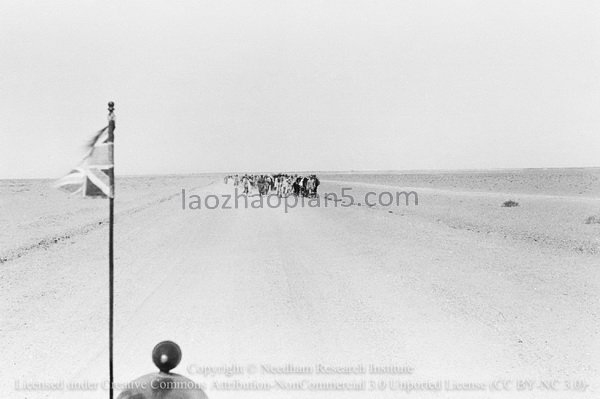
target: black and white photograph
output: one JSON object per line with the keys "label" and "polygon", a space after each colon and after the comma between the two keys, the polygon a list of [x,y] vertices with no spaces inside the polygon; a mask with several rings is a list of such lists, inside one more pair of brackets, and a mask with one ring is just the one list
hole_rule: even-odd
{"label": "black and white photograph", "polygon": [[2,0],[0,8],[0,352],[6,361],[0,369],[0,398],[12,399],[600,399],[600,2],[556,0]]}

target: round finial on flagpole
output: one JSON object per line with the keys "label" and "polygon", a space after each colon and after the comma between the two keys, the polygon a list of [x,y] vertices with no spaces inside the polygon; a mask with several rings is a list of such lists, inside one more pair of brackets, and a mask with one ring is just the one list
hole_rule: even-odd
{"label": "round finial on flagpole", "polygon": [[152,357],[154,364],[158,367],[161,372],[168,373],[172,369],[176,367],[180,362],[182,357],[182,353],[180,347],[175,343],[171,341],[164,341],[157,344],[154,348],[152,352]]}
{"label": "round finial on flagpole", "polygon": [[115,120],[114,106],[114,102],[113,101],[109,101],[111,102],[108,102],[108,118],[109,122],[112,121],[114,122]]}

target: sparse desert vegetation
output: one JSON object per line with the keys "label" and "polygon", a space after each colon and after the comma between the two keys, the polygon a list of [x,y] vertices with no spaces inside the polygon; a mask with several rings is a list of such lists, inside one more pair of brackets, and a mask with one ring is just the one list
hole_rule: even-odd
{"label": "sparse desert vegetation", "polygon": [[594,215],[590,216],[585,220],[585,224],[600,224],[600,215]]}

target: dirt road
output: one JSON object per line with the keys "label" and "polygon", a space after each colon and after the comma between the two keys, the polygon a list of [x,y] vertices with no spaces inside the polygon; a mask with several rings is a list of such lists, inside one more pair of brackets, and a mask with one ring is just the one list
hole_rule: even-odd
{"label": "dirt road", "polygon": [[[594,397],[598,392],[597,361],[600,357],[598,330],[598,256],[452,227],[426,216],[426,207],[418,214],[409,210],[360,207],[273,209],[220,209],[182,210],[180,195],[116,220],[116,380],[121,384],[154,369],[149,354],[155,343],[168,338],[181,344],[184,359],[176,371],[206,385],[209,398],[252,398],[375,397],[367,391],[375,387],[378,398],[398,398],[399,383],[449,381],[442,394],[430,386],[412,397]],[[4,398],[60,397],[103,398],[107,395],[100,385],[107,377],[107,292],[106,229],[92,230],[3,264],[2,278],[2,353],[10,362],[0,371]],[[310,392],[301,388],[284,390],[291,382],[364,384],[364,392]],[[60,392],[17,390],[17,383],[40,381],[64,383]],[[232,192],[232,187],[220,183],[186,193],[202,195]],[[234,375],[204,375],[205,367],[229,366]],[[65,393],[67,383],[90,383],[88,392]],[[532,380],[536,385],[532,392],[517,392],[517,380]],[[578,380],[590,384],[584,393],[565,392],[568,382],[572,388]],[[490,393],[490,383],[499,380],[510,381],[503,393]],[[384,367],[387,374],[369,373],[369,365]],[[542,382],[552,381],[558,392],[549,393]],[[333,182],[321,189],[336,190]]]}

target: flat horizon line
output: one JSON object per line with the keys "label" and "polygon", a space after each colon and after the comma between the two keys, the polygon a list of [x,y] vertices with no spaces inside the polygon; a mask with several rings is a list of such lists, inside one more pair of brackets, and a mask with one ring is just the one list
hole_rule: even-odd
{"label": "flat horizon line", "polygon": [[[571,166],[567,167],[532,167],[512,168],[450,169],[393,169],[383,170],[379,169],[367,170],[294,170],[275,171],[273,170],[267,171],[262,170],[254,171],[224,171],[202,172],[190,172],[155,174],[144,173],[140,174],[117,174],[116,178],[149,177],[161,176],[165,177],[186,176],[202,176],[253,173],[258,174],[281,173],[309,173],[332,174],[416,174],[439,173],[474,173],[497,172],[522,171],[577,170],[600,170],[600,166]],[[61,177],[2,177],[0,180],[55,180]]]}

